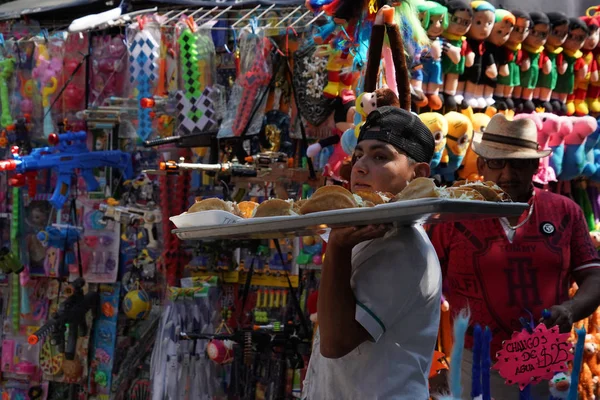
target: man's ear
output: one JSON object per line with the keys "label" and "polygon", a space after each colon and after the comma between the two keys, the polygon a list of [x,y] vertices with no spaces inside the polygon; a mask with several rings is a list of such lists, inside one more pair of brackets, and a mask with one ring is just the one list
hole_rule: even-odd
{"label": "man's ear", "polygon": [[414,178],[424,177],[427,178],[429,177],[431,172],[430,165],[427,163],[418,163],[414,165]]}
{"label": "man's ear", "polygon": [[486,165],[485,161],[482,157],[478,157],[477,161],[477,165],[479,176],[484,175],[483,173]]}

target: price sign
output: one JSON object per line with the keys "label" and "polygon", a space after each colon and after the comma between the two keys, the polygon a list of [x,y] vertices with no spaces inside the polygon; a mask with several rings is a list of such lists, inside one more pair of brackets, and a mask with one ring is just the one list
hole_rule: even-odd
{"label": "price sign", "polygon": [[573,360],[572,343],[568,343],[569,333],[560,334],[557,326],[547,329],[544,324],[539,324],[531,334],[525,330],[518,332],[514,332],[510,340],[503,342],[502,348],[497,354],[497,362],[493,367],[506,381],[508,385],[518,384],[522,389],[531,384],[536,384],[543,380],[550,380],[557,373],[567,371],[567,362]]}

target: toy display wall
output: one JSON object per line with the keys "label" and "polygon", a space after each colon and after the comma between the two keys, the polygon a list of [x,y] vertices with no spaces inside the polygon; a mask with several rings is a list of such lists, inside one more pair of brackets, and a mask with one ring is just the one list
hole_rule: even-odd
{"label": "toy display wall", "polygon": [[[95,16],[78,19],[65,28],[46,20],[36,21],[30,11],[17,8],[16,15],[32,15],[0,24],[0,146],[0,301],[3,321],[0,388],[4,399],[282,399],[299,398],[317,323],[316,303],[319,275],[326,245],[319,235],[277,240],[217,241],[180,240],[170,232],[176,227],[169,219],[183,214],[199,199],[217,197],[237,204],[239,215],[244,215],[243,201],[306,199],[322,184],[347,184],[348,167],[359,127],[372,109],[390,103],[418,113],[437,139],[432,175],[440,184],[479,179],[470,145],[494,113],[535,120],[541,144],[553,149],[553,157],[542,162],[535,184],[574,198],[584,210],[593,236],[599,228],[600,135],[594,107],[600,96],[571,99],[575,89],[556,99],[565,109],[552,114],[542,108],[544,100],[527,113],[504,92],[497,96],[481,86],[470,94],[494,101],[484,106],[452,105],[443,87],[413,77],[433,58],[426,30],[430,16],[449,23],[448,9],[432,3],[406,2],[386,14],[386,28],[373,26],[379,2],[365,2],[365,8],[344,12],[344,2],[279,2],[264,4],[239,4],[204,2],[147,10],[148,4],[126,15],[120,7]],[[582,362],[582,399],[595,389],[597,352]],[[447,310],[443,316],[438,350],[450,357],[452,342]],[[485,3],[483,12],[492,12],[496,25],[517,20]],[[597,320],[582,324],[590,335],[598,333]],[[447,365],[439,362],[431,372],[434,379]],[[599,82],[590,69],[589,88]]]}

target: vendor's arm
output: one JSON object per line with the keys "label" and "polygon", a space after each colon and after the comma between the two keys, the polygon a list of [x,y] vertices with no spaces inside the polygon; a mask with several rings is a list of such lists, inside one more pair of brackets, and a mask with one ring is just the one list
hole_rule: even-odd
{"label": "vendor's arm", "polygon": [[547,326],[559,325],[561,332],[570,332],[572,324],[589,316],[600,306],[600,266],[600,257],[589,235],[588,226],[580,208],[572,213],[574,216],[573,229],[571,241],[571,276],[576,282],[579,288],[575,296],[571,299],[560,305],[551,308],[552,316],[545,321]]}
{"label": "vendor's arm", "polygon": [[388,228],[384,226],[368,226],[359,228],[355,227],[337,229],[333,229],[330,234],[324,261],[319,289],[318,307],[320,338],[320,351],[323,356],[329,358],[340,358],[349,353],[361,344],[371,338],[369,332],[355,319],[357,303],[351,285],[352,267],[351,263],[353,246],[361,242],[383,236]]}

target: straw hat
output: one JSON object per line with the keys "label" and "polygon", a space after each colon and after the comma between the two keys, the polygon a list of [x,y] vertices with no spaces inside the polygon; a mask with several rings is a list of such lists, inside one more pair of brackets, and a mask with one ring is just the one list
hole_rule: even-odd
{"label": "straw hat", "polygon": [[537,138],[537,129],[535,123],[529,119],[521,119],[513,121],[508,121],[503,114],[496,114],[491,120],[482,135],[478,135],[473,139],[472,148],[475,153],[484,158],[491,159],[538,159],[548,156],[552,150],[540,150]]}

